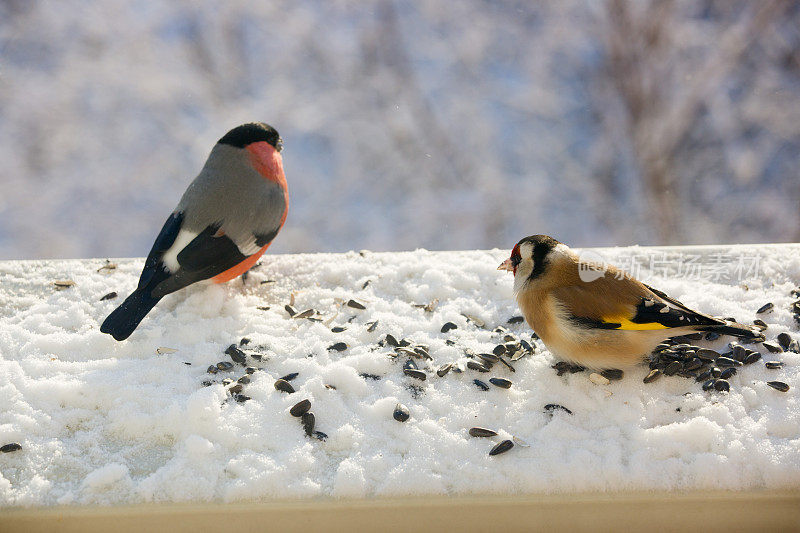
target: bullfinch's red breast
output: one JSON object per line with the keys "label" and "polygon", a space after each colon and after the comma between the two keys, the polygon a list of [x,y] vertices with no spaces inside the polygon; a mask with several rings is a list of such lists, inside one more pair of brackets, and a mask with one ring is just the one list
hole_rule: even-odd
{"label": "bullfinch's red breast", "polygon": [[233,279],[250,269],[269,246],[285,222],[288,210],[288,191],[281,158],[282,139],[274,128],[264,123],[250,123],[236,127],[223,136],[213,148],[203,168],[188,188],[158,235],[146,260],[137,288],[102,324],[101,331],[110,334],[118,341],[126,339],[161,298],[198,281],[209,279],[219,283]]}

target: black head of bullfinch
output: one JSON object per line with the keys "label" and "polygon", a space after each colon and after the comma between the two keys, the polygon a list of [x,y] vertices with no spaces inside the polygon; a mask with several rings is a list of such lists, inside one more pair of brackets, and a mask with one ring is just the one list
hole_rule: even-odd
{"label": "black head of bullfinch", "polygon": [[213,147],[202,170],[190,185],[158,235],[146,260],[137,289],[102,323],[101,330],[119,340],[126,339],[162,297],[199,281],[209,279],[219,283],[235,278],[250,269],[266,250],[285,222],[288,211],[288,191],[281,154],[282,139],[273,127],[264,123],[248,123],[230,130]]}
{"label": "black head of bullfinch", "polygon": [[620,368],[638,363],[665,339],[698,331],[711,331],[751,339],[764,338],[761,334],[743,325],[718,319],[694,311],[660,291],[646,285],[612,265],[584,261],[566,245],[546,235],[534,235],[520,240],[513,249],[510,257],[497,268],[514,273],[514,293],[525,319],[555,356],[591,368]]}

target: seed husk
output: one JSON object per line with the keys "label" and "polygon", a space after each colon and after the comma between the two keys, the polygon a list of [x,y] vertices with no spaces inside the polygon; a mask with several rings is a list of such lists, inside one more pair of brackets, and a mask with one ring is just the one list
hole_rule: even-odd
{"label": "seed husk", "polygon": [[305,432],[307,436],[312,436],[313,434],[315,423],[315,416],[312,412],[308,411],[301,415],[301,423]]}
{"label": "seed husk", "polygon": [[503,336],[504,343],[505,342],[507,343],[512,342],[517,342],[517,338],[512,334],[507,334]]}
{"label": "seed husk", "polygon": [[106,294],[100,298],[100,301],[104,301],[113,299],[118,297],[118,296],[117,292],[112,291],[112,292]]}
{"label": "seed husk", "polygon": [[413,359],[409,358],[410,359],[407,359],[403,366],[403,369],[414,369],[414,370],[418,369],[418,365],[416,363]]}
{"label": "seed husk", "polygon": [[458,328],[456,324],[452,322],[446,322],[441,328],[441,333],[446,333],[453,329],[454,329]]}
{"label": "seed husk", "polygon": [[600,374],[607,379],[612,381],[621,380],[624,376],[623,370],[619,369],[604,369]]}
{"label": "seed husk", "polygon": [[352,299],[350,299],[346,304],[348,307],[361,310],[365,310],[366,308],[364,305]]}
{"label": "seed husk", "polygon": [[309,318],[313,316],[316,312],[314,309],[310,308],[295,314],[291,317],[295,319],[300,319]]}
{"label": "seed husk", "polygon": [[662,371],[660,369],[656,368],[650,371],[643,381],[645,383],[650,383],[656,380],[662,375]]}
{"label": "seed husk", "polygon": [[473,437],[492,437],[497,435],[498,433],[492,430],[486,428],[478,427],[474,427],[469,429],[469,435]]}
{"label": "seed husk", "polygon": [[393,418],[399,422],[403,422],[407,421],[410,417],[410,413],[408,408],[404,404],[398,403],[395,407],[393,414]]}
{"label": "seed husk", "polygon": [[72,287],[76,284],[74,281],[70,280],[57,280],[53,282],[53,284],[58,290],[61,290]]}
{"label": "seed husk", "polygon": [[508,319],[507,323],[510,324],[516,324],[520,323],[524,321],[524,317],[522,316],[512,316],[512,317]]}
{"label": "seed husk", "polygon": [[784,363],[781,361],[769,361],[765,362],[766,369],[779,369],[783,367]]}
{"label": "seed husk", "polygon": [[761,314],[770,311],[774,308],[774,304],[772,302],[768,302],[761,307],[756,311],[756,314]]}
{"label": "seed husk", "polygon": [[467,368],[481,372],[485,372],[483,373],[489,372],[490,369],[488,368],[484,365],[475,361],[468,361],[467,364]]}
{"label": "seed husk", "polygon": [[300,417],[304,414],[309,411],[311,407],[311,403],[309,399],[304,399],[293,406],[290,410],[291,416],[296,417]]}
{"label": "seed husk", "polygon": [[287,381],[291,381],[295,379],[299,374],[298,372],[293,372],[278,378]]}
{"label": "seed husk", "polygon": [[778,391],[782,392],[786,392],[790,389],[789,385],[783,382],[777,381],[769,381],[771,382],[767,382],[767,385]]}
{"label": "seed husk", "polygon": [[425,381],[427,377],[426,372],[416,369],[409,368],[405,368],[403,371],[405,375],[420,380]]}
{"label": "seed husk", "polygon": [[484,391],[488,391],[490,387],[484,382],[478,379],[474,379],[473,382],[477,387]]}
{"label": "seed husk", "polygon": [[429,354],[426,346],[418,345],[420,346],[417,346],[413,347],[413,351],[420,357],[427,360],[432,360],[432,358]]}
{"label": "seed husk", "polygon": [[492,353],[497,356],[500,356],[506,353],[506,349],[505,345],[501,344],[498,344],[492,351]]}
{"label": "seed husk", "polygon": [[0,452],[5,453],[9,453],[17,451],[23,448],[22,447],[19,443],[13,442],[15,443],[10,443],[0,446]]}
{"label": "seed husk", "polygon": [[754,326],[756,326],[760,331],[764,331],[769,328],[768,327],[768,326],[763,320],[759,319],[755,319],[753,322]]}
{"label": "seed husk", "polygon": [[730,386],[728,382],[724,379],[720,378],[720,379],[716,380],[714,384],[714,388],[716,391],[725,392],[729,392],[730,390]]}
{"label": "seed husk", "polygon": [[367,330],[369,332],[374,332],[375,328],[376,329],[379,322],[378,319],[367,324],[368,325]]}
{"label": "seed husk", "polygon": [[489,455],[492,456],[498,455],[504,453],[508,451],[514,447],[514,443],[510,440],[504,440],[496,445],[490,450]]}
{"label": "seed husk", "polygon": [[765,342],[761,344],[770,352],[773,353],[782,353],[783,349],[778,345],[770,342]]}
{"label": "seed husk", "polygon": [[589,380],[598,385],[608,385],[610,382],[610,380],[601,375],[597,373],[591,373],[589,376]]}
{"label": "seed husk", "polygon": [[233,363],[225,361],[224,361],[216,363],[216,367],[221,371],[227,371],[232,370],[234,366]]}
{"label": "seed husk", "polygon": [[475,354],[485,363],[483,364],[489,363],[485,366],[488,366],[499,362],[499,356],[493,354],[484,353]]}
{"label": "seed husk", "polygon": [[467,314],[462,313],[462,317],[463,316],[468,320],[474,323],[477,327],[482,328],[485,326],[485,321],[475,316]]}
{"label": "seed husk", "polygon": [[557,404],[546,404],[544,407],[545,410],[551,412],[551,413],[556,410],[562,410],[571,415],[573,414],[572,411],[565,407],[561,405]]}
{"label": "seed husk", "polygon": [[230,387],[229,387],[228,391],[233,395],[240,393],[243,389],[243,385],[239,384],[237,384]]}
{"label": "seed husk", "polygon": [[440,366],[437,370],[437,376],[442,377],[443,377],[450,371],[452,367],[452,363],[447,363]]}
{"label": "seed husk", "polygon": [[294,317],[297,313],[297,312],[292,305],[288,304],[287,303],[284,307],[285,311],[286,310],[290,317]]}
{"label": "seed husk", "polygon": [[340,352],[345,350],[349,347],[346,343],[342,342],[338,342],[334,344],[333,344],[327,348],[330,351],[336,351]]}
{"label": "seed husk", "polygon": [[508,389],[514,384],[509,380],[502,378],[492,377],[494,378],[490,378],[489,382],[494,385],[501,388]]}
{"label": "seed husk", "polygon": [[787,350],[792,341],[792,339],[790,335],[784,332],[777,335],[777,340],[779,344],[783,349],[783,350]]}
{"label": "seed husk", "polygon": [[392,335],[391,334],[387,334],[385,338],[385,342],[390,346],[395,347],[399,347],[400,345],[396,338]]}
{"label": "seed husk", "polygon": [[290,394],[295,392],[294,387],[287,381],[282,379],[278,379],[274,384],[275,389],[279,391],[285,392]]}
{"label": "seed husk", "polygon": [[246,354],[242,350],[238,348],[236,344],[231,344],[225,351],[224,353],[230,356],[235,363],[244,364],[246,363]]}
{"label": "seed husk", "polygon": [[511,372],[515,372],[516,371],[514,367],[508,362],[506,361],[501,357],[500,359],[499,357],[499,362],[506,366]]}

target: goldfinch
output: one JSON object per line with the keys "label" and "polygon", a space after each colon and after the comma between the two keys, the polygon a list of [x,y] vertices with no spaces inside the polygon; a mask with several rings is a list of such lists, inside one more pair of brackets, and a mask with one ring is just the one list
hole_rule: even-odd
{"label": "goldfinch", "polygon": [[750,339],[763,340],[763,335],[737,323],[727,322],[691,310],[678,301],[644,284],[613,266],[584,263],[569,247],[546,235],[534,235],[520,240],[513,249],[510,257],[497,268],[514,273],[514,293],[525,319],[553,354],[564,360],[594,369],[627,367],[639,363],[660,343],[668,338],[700,331],[711,331]]}
{"label": "goldfinch", "polygon": [[229,281],[250,269],[267,249],[285,222],[288,210],[288,191],[281,158],[282,140],[275,128],[263,123],[248,123],[232,129],[216,143],[200,173],[188,187],[180,201],[162,228],[146,260],[137,288],[102,324],[101,331],[109,334],[119,341],[128,338],[146,315],[164,296],[199,281],[209,279],[217,283]]}

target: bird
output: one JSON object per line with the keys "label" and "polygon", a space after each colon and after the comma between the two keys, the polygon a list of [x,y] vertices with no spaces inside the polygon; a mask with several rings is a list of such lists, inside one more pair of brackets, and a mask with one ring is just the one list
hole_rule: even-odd
{"label": "bird", "polygon": [[666,339],[691,333],[710,331],[763,342],[763,335],[743,325],[709,316],[690,309],[677,300],[639,281],[627,273],[611,265],[585,262],[566,245],[547,235],[533,235],[522,239],[515,245],[509,257],[497,269],[514,273],[514,295],[527,323],[555,356],[568,362],[593,369],[602,369],[630,367],[639,363]]}
{"label": "bird", "polygon": [[266,123],[254,122],[237,126],[226,133],[213,147],[202,169],[189,186],[161,229],[147,257],[136,290],[101,323],[101,332],[109,334],[119,341],[127,339],[153,307],[165,296],[202,280],[210,279],[216,283],[226,282],[248,271],[265,252],[284,224],[288,213],[289,199],[281,153],[283,142],[276,129]]}

